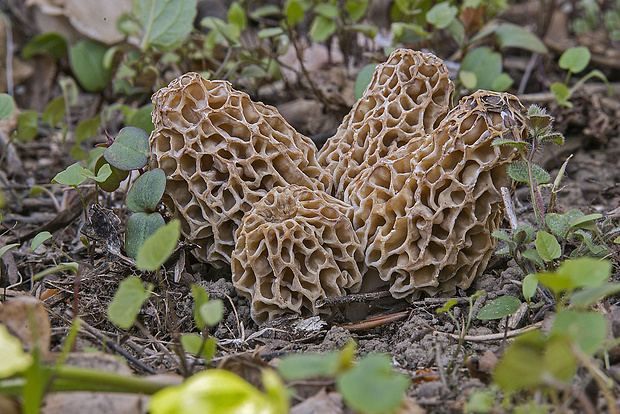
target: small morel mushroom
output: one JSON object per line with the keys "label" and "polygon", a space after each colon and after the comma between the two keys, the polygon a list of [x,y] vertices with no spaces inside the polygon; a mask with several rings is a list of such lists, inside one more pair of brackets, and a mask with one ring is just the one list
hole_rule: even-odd
{"label": "small morel mushroom", "polygon": [[296,132],[273,107],[253,102],[247,94],[234,90],[228,82],[206,80],[196,73],[186,73],[153,95],[153,122],[156,127],[150,137],[153,166],[162,168],[166,174],[167,184],[163,200],[182,224],[182,232],[188,239],[201,246],[195,253],[198,258],[219,267],[230,265],[230,258],[235,245],[234,235],[244,215],[274,187],[296,184],[315,190],[330,191],[332,184],[331,176],[318,165],[316,148],[310,139]]}
{"label": "small morel mushroom", "polygon": [[233,283],[239,292],[251,299],[251,316],[257,323],[288,313],[296,313],[304,316],[330,313],[329,308],[317,308],[316,299],[343,295],[357,290],[361,282],[362,274],[360,267],[363,258],[360,243],[350,221],[351,207],[324,192],[293,185],[294,186],[274,188],[246,214],[236,234],[237,245],[232,255]]}
{"label": "small morel mushroom", "polygon": [[319,153],[319,161],[334,177],[334,195],[341,200],[348,185],[361,173],[373,165],[392,151],[405,145],[410,141],[421,142],[427,134],[436,128],[451,108],[454,88],[446,68],[442,61],[434,55],[406,49],[397,49],[389,57],[386,62],[379,65],[362,97],[353,107],[333,137],[329,139]]}
{"label": "small morel mushroom", "polygon": [[351,203],[354,209],[353,224],[365,249],[365,262],[368,267],[364,282],[372,285],[370,278],[377,277],[390,286],[390,291],[395,298],[415,299],[423,291],[432,294],[454,292],[456,286],[465,289],[484,269],[490,257],[494,244],[491,234],[502,221],[503,209],[500,187],[512,185],[507,172],[508,163],[518,155],[517,150],[508,146],[492,146],[494,139],[500,137],[516,139],[504,125],[502,112],[516,119],[519,132],[524,130],[523,119],[524,109],[515,96],[480,90],[462,100],[422,143],[412,142],[387,156],[358,176],[346,189],[345,201]]}

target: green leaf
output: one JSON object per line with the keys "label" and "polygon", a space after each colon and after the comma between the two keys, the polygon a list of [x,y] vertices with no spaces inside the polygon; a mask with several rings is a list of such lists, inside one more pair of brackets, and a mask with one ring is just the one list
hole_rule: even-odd
{"label": "green leaf", "polygon": [[346,404],[354,410],[366,413],[383,413],[395,411],[402,403],[405,392],[409,386],[410,380],[406,375],[395,372],[392,367],[390,357],[384,354],[369,354],[361,359],[357,365],[341,374],[337,379],[337,389],[341,393]]}
{"label": "green leaf", "polygon": [[512,85],[515,81],[506,73],[500,73],[493,81],[491,86],[491,90],[501,92],[508,90]]}
{"label": "green leaf", "polygon": [[354,24],[352,25],[348,25],[344,27],[345,30],[357,32],[364,34],[366,36],[371,39],[374,39],[377,33],[377,29],[375,26],[367,24]]}
{"label": "green leaf", "polygon": [[608,331],[607,323],[605,317],[601,314],[597,312],[583,312],[572,310],[563,309],[556,314],[552,328],[552,333],[563,334],[568,334],[581,348],[584,353],[592,356],[597,352],[607,337]]}
{"label": "green leaf", "polygon": [[[529,177],[528,173],[527,164],[523,159],[518,161],[514,162],[508,166],[508,173],[511,178],[516,181],[524,183],[529,184]],[[551,181],[549,173],[542,168],[532,163],[532,176],[535,183],[540,184],[545,184]]]}
{"label": "green leaf", "polygon": [[538,231],[534,244],[538,253],[543,260],[548,262],[558,258],[561,256],[561,247],[556,238],[552,235],[544,231]]}
{"label": "green leaf", "polygon": [[369,64],[364,66],[357,76],[355,84],[355,99],[358,100],[362,97],[364,92],[366,88],[370,83],[374,75],[376,68],[377,64]]}
{"label": "green leaf", "polygon": [[436,313],[440,313],[447,312],[454,306],[459,302],[455,299],[449,299],[442,307],[437,309],[436,312]]}
{"label": "green leaf", "polygon": [[87,119],[79,122],[76,128],[74,133],[76,138],[77,144],[79,144],[86,139],[96,136],[101,125],[101,118],[99,114],[95,118]]}
{"label": "green leaf", "polygon": [[321,16],[325,17],[327,19],[334,19],[338,17],[340,13],[339,8],[335,5],[327,3],[319,3],[314,7],[314,12]]}
{"label": "green leaf", "polygon": [[521,301],[517,298],[513,296],[502,296],[493,300],[481,308],[477,315],[478,320],[489,320],[500,319],[506,316],[511,315],[518,310],[521,305]]}
{"label": "green leaf", "polygon": [[154,130],[154,126],[152,122],[152,115],[153,105],[154,104],[150,103],[143,106],[136,110],[130,115],[126,121],[126,126],[132,126],[144,130],[148,135]]}
{"label": "green leaf", "polygon": [[551,85],[550,90],[551,92],[557,102],[567,107],[572,107],[572,104],[567,100],[570,96],[570,92],[568,88],[564,83],[555,82]]}
{"label": "green leaf", "polygon": [[567,50],[562,54],[559,60],[559,66],[563,69],[568,70],[572,73],[578,73],[582,71],[586,68],[589,63],[591,58],[591,54],[588,48],[584,46],[577,46],[579,47],[574,47]]}
{"label": "green leaf", "polygon": [[144,51],[151,47],[154,47],[162,51],[168,51],[178,48],[188,36],[193,27],[193,22],[196,16],[197,10],[197,0],[133,0],[132,14],[136,19],[142,30],[142,38],[140,42],[140,47]]}
{"label": "green leaf", "polygon": [[135,180],[126,197],[126,204],[128,208],[134,212],[150,212],[155,211],[160,200],[164,192],[166,184],[166,177],[164,172],[161,168],[157,168],[143,174]]}
{"label": "green leaf", "polygon": [[426,14],[426,21],[439,29],[444,29],[448,27],[456,17],[458,13],[458,8],[449,4],[449,2],[441,2],[434,5]]}
{"label": "green leaf", "polygon": [[217,340],[213,337],[207,338],[203,346],[203,338],[197,334],[192,333],[182,335],[180,339],[181,344],[184,350],[194,355],[209,361],[215,356]]}
{"label": "green leaf", "polygon": [[614,283],[616,284],[606,284],[589,288],[586,288],[580,291],[573,293],[570,300],[571,305],[580,310],[586,311],[591,305],[606,297],[620,293],[620,284]]}
{"label": "green leaf", "polygon": [[541,54],[547,53],[547,49],[543,42],[538,37],[521,26],[509,23],[505,23],[498,26],[495,30],[495,38],[501,50],[511,47],[518,48]]}
{"label": "green leaf", "polygon": [[101,166],[101,167],[98,171],[94,179],[97,183],[102,183],[106,181],[112,174],[111,166],[109,164],[105,164]]}
{"label": "green leaf", "polygon": [[538,285],[538,280],[534,274],[527,274],[523,280],[522,285],[522,290],[524,298],[528,301],[533,297],[536,292]]}
{"label": "green leaf", "polygon": [[104,152],[105,159],[113,166],[122,170],[130,170],[142,168],[146,165],[150,153],[149,140],[148,142],[149,135],[142,129],[134,127],[125,127],[120,130],[118,135],[115,139],[113,144]]}
{"label": "green leaf", "polygon": [[120,283],[119,287],[108,307],[107,312],[109,320],[117,326],[123,329],[129,329],[134,323],[139,311],[143,304],[149,297],[153,288],[152,284],[149,283],[145,291],[141,280],[136,277],[130,276]]}
{"label": "green leaf", "polygon": [[215,414],[242,413],[286,414],[288,410],[288,398],[283,396],[286,392],[282,384],[276,383],[276,386],[267,387],[267,376],[263,374],[264,385],[269,394],[265,395],[240,377],[229,371],[218,369],[208,369],[192,376],[181,385],[168,387],[154,394],[151,398],[149,404],[149,412],[153,414],[177,414],[190,412]]}
{"label": "green leaf", "polygon": [[17,243],[12,243],[14,244],[9,244],[4,246],[0,248],[0,258],[9,250],[13,248],[17,247],[21,244]]}
{"label": "green leaf", "polygon": [[321,354],[305,353],[293,354],[283,357],[279,364],[277,365],[277,369],[281,376],[288,381],[294,381],[322,377],[332,377],[336,376],[340,369],[340,353],[336,351]]}
{"label": "green leaf", "polygon": [[591,230],[595,230],[595,224],[593,228],[592,226],[594,221],[602,218],[602,214],[596,213],[592,214],[589,214],[576,219],[569,222],[569,229],[580,228],[585,228]]}
{"label": "green leaf", "polygon": [[94,170],[97,175],[98,171],[105,165],[110,168],[111,173],[107,179],[102,182],[99,182],[99,187],[103,190],[107,192],[112,192],[119,188],[121,182],[125,180],[129,173],[128,171],[120,170],[112,166],[107,162],[103,156],[100,156],[95,165]]}
{"label": "green leaf", "polygon": [[259,39],[263,39],[272,37],[280,35],[284,33],[283,29],[279,27],[271,27],[273,28],[268,28],[262,29],[258,31],[257,35]]}
{"label": "green leaf", "polygon": [[529,243],[534,239],[535,235],[535,231],[533,227],[528,225],[519,225],[514,231],[513,239],[518,245]]}
{"label": "green leaf", "polygon": [[12,116],[15,111],[15,104],[13,98],[9,95],[5,93],[0,93],[0,120],[6,119]]}
{"label": "green leaf", "polygon": [[460,80],[467,89],[475,89],[478,82],[476,74],[473,72],[464,70],[460,70],[458,75]]}
{"label": "green leaf", "polygon": [[614,241],[615,244],[620,244],[620,236],[619,236],[615,238]]}
{"label": "green leaf", "polygon": [[480,390],[474,390],[470,395],[467,401],[465,408],[465,413],[492,413],[495,406],[495,393],[489,390],[484,389]]}
{"label": "green leaf", "polygon": [[97,92],[101,91],[107,87],[109,83],[111,75],[111,71],[104,66],[104,56],[106,52],[106,47],[100,43],[90,40],[81,40],[69,48],[69,55],[70,65],[73,73],[80,84],[87,92]]}
{"label": "green leaf", "polygon": [[560,146],[564,145],[565,141],[564,135],[558,132],[554,132],[552,133],[546,134],[539,137],[539,141],[542,142],[550,141]]}
{"label": "green leaf", "polygon": [[36,137],[38,132],[38,119],[39,113],[35,110],[25,110],[18,115],[17,138],[21,141],[28,141]]}
{"label": "green leaf", "polygon": [[477,81],[475,88],[470,89],[481,89],[488,90],[492,89],[492,83],[502,72],[502,63],[500,54],[492,51],[489,47],[477,47],[468,52],[462,61],[460,70],[475,73]]}
{"label": "green leaf", "polygon": [[496,367],[493,376],[496,383],[504,390],[508,392],[535,388],[545,384],[548,377],[561,381],[567,381],[571,380],[576,369],[576,361],[570,347],[570,343],[566,337],[554,337],[547,340],[540,331],[534,331],[522,335],[509,347],[501,360]]}
{"label": "green leaf", "polygon": [[35,55],[45,53],[50,55],[57,61],[65,55],[67,51],[67,42],[63,36],[54,32],[48,32],[37,35],[26,44],[22,50],[22,57],[25,59],[30,59]]}
{"label": "green leaf", "polygon": [[173,252],[177,245],[180,235],[180,221],[176,219],[163,226],[158,229],[144,241],[136,257],[136,267],[141,270],[153,271],[157,270],[163,265]]}
{"label": "green leaf", "polygon": [[548,228],[553,234],[562,239],[565,239],[568,229],[568,224],[566,220],[563,216],[556,213],[547,213],[545,216],[545,221]]}
{"label": "green leaf", "polygon": [[241,32],[246,28],[247,24],[247,19],[245,11],[237,0],[230,5],[228,10],[227,17],[228,22],[233,24],[238,27],[239,32]]}
{"label": "green leaf", "polygon": [[532,261],[537,264],[540,268],[544,269],[545,265],[543,259],[542,259],[537,251],[533,249],[526,249],[526,250],[522,252],[522,256],[526,259]]}
{"label": "green leaf", "polygon": [[127,223],[125,238],[125,248],[127,255],[132,258],[136,258],[141,247],[148,238],[157,230],[165,225],[165,222],[159,213],[146,213],[140,212],[131,215]]}
{"label": "green leaf", "polygon": [[599,286],[605,283],[611,276],[612,270],[612,266],[611,262],[588,257],[582,257],[577,259],[568,260],[561,264],[556,273],[569,276],[573,279],[575,287],[590,287]]}
{"label": "green leaf", "polygon": [[551,177],[549,173],[541,167],[535,164],[532,164],[532,175],[535,182],[540,185],[541,184],[545,184],[550,182],[551,181]]}
{"label": "green leaf", "polygon": [[462,45],[465,35],[465,30],[463,24],[457,19],[453,19],[446,29],[450,34],[457,44]]}
{"label": "green leaf", "polygon": [[0,379],[8,378],[24,371],[30,366],[33,360],[32,356],[24,352],[20,340],[10,334],[6,326],[0,323],[0,349],[2,349],[2,356],[0,359]]}
{"label": "green leaf", "polygon": [[296,26],[299,23],[303,21],[304,17],[304,10],[299,1],[293,0],[289,0],[286,5],[285,11],[285,15],[288,22],[292,27]]}
{"label": "green leaf", "polygon": [[337,31],[337,26],[336,22],[323,16],[319,15],[312,20],[310,31],[310,35],[312,40],[316,42],[323,42]]}
{"label": "green leaf", "polygon": [[52,234],[48,231],[44,231],[39,233],[32,239],[31,244],[30,250],[31,254],[35,250],[43,243],[48,240],[52,238]]}
{"label": "green leaf", "polygon": [[349,0],[345,2],[345,7],[351,18],[353,22],[357,22],[363,18],[369,5],[369,2],[365,0]]}
{"label": "green leaf", "polygon": [[201,306],[209,302],[209,295],[204,288],[198,285],[193,284],[191,288],[194,301],[194,320],[196,324],[200,331],[204,330],[206,323],[200,314],[200,310]]}
{"label": "green leaf", "polygon": [[200,316],[200,318],[207,326],[212,327],[216,326],[222,319],[224,306],[222,300],[218,299],[213,299],[203,304],[198,308],[198,312]]}
{"label": "green leaf", "polygon": [[512,241],[505,231],[503,230],[494,230],[492,234],[492,236],[500,240],[504,241],[508,243],[511,243]]}
{"label": "green leaf", "polygon": [[32,281],[35,282],[49,275],[65,271],[69,271],[77,274],[79,270],[79,264],[76,262],[65,262],[39,272],[32,276]]}
{"label": "green leaf", "polygon": [[66,169],[60,172],[52,179],[51,183],[57,183],[63,185],[67,185],[75,187],[83,183],[86,179],[94,177],[93,173],[91,171],[84,168],[80,165],[78,163],[74,163],[66,168]]}

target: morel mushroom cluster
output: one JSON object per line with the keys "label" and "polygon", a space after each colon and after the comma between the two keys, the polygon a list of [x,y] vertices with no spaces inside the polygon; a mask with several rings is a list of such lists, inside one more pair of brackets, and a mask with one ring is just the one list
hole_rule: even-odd
{"label": "morel mushroom cluster", "polygon": [[181,224],[184,236],[200,246],[195,256],[218,267],[231,266],[235,288],[251,300],[252,317],[258,322],[287,313],[310,315],[330,312],[316,306],[318,299],[360,291],[361,287],[385,285],[395,298],[415,299],[422,291],[430,294],[453,293],[456,287],[467,288],[484,269],[494,246],[491,234],[498,226],[503,215],[500,188],[511,184],[505,169],[517,154],[512,147],[491,145],[496,137],[518,139],[504,124],[506,116],[516,121],[516,130],[522,133],[524,110],[517,98],[509,94],[481,91],[465,98],[452,109],[453,85],[441,60],[432,55],[399,48],[379,67],[361,99],[357,102],[336,133],[319,153],[311,140],[296,132],[272,107],[251,101],[248,95],[234,90],[228,82],[207,80],[194,73],[185,74],[154,95],[153,121],[156,127],[150,138],[153,166],[162,168],[168,177],[164,201]]}

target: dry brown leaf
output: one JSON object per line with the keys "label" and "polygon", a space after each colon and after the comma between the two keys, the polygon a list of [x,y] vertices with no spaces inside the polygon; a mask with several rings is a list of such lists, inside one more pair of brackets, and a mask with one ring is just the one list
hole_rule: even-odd
{"label": "dry brown leaf", "polygon": [[16,297],[4,303],[0,308],[0,322],[6,326],[11,334],[17,337],[22,343],[25,350],[29,351],[33,349],[37,340],[41,352],[44,357],[49,352],[51,331],[49,318],[46,310],[42,302],[31,296],[24,295]]}

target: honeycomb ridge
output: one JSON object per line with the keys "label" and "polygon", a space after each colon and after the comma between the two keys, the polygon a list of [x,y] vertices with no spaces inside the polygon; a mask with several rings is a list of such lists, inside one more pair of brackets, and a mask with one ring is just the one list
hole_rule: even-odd
{"label": "honeycomb ridge", "polygon": [[478,91],[460,101],[435,130],[426,136],[422,143],[412,142],[388,155],[358,176],[347,188],[344,199],[352,205],[354,213],[353,224],[363,245],[368,271],[364,278],[380,278],[395,298],[416,299],[422,291],[433,295],[440,293],[453,294],[456,287],[466,289],[485,268],[495,244],[491,234],[500,224],[503,214],[500,187],[511,187],[511,180],[506,172],[508,164],[519,154],[514,148],[507,146],[491,146],[496,137],[507,138],[510,133],[504,125],[503,115],[510,115],[517,121],[517,128],[522,134],[524,109],[516,97],[505,93]]}
{"label": "honeycomb ridge", "polygon": [[329,139],[319,153],[319,163],[332,174],[334,181],[334,195],[341,200],[348,185],[363,171],[369,168],[391,152],[406,145],[410,141],[421,143],[426,135],[439,125],[452,106],[453,85],[449,78],[449,74],[442,60],[431,54],[405,49],[396,49],[386,61],[378,66],[368,87],[346,117],[334,136]]}
{"label": "honeycomb ridge", "polygon": [[273,107],[252,101],[247,94],[237,91],[227,81],[208,81],[196,73],[188,73],[179,77],[153,95],[153,121],[155,128],[150,137],[153,166],[163,169],[168,179],[163,200],[172,212],[173,216],[180,219],[184,236],[201,247],[194,251],[197,257],[218,267],[230,266],[232,252],[235,247],[234,235],[244,215],[274,187],[298,184],[319,191],[331,191],[332,177],[318,164],[316,147],[310,139],[296,132]]}
{"label": "honeycomb ridge", "polygon": [[287,187],[278,187],[271,190],[245,217],[236,234],[237,245],[232,255],[233,282],[238,291],[251,300],[251,316],[258,323],[288,313],[296,313],[304,316],[330,313],[329,308],[320,308],[315,305],[318,299],[357,291],[362,279],[361,264],[363,260],[361,246],[351,223],[352,210],[350,206],[322,191],[316,191],[295,185]]}

